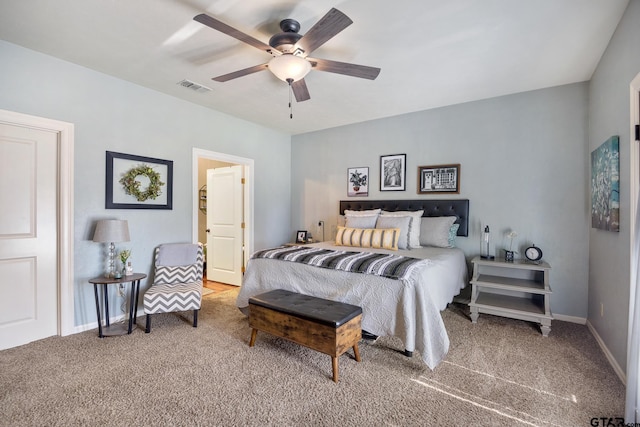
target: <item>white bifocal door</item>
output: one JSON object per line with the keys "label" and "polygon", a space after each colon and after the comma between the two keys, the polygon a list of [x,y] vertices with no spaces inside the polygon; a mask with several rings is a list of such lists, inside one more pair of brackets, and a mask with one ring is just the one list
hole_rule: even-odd
{"label": "white bifocal door", "polygon": [[0,124],[0,349],[10,348],[57,334],[58,328],[58,296],[57,225],[58,139],[60,135],[56,132],[30,128],[16,125]]}
{"label": "white bifocal door", "polygon": [[219,168],[207,170],[207,280],[240,286],[242,281],[243,245],[243,196],[242,177],[243,165]]}

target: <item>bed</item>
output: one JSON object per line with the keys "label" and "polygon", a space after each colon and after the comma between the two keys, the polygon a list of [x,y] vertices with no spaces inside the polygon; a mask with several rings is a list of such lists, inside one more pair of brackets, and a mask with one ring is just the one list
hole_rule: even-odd
{"label": "bed", "polygon": [[[395,336],[402,339],[406,355],[417,351],[427,366],[433,370],[442,360],[449,349],[449,339],[440,314],[467,283],[467,264],[463,251],[455,247],[440,247],[428,246],[417,248],[409,246],[412,235],[407,237],[407,248],[395,250],[380,248],[336,245],[334,240],[296,247],[272,248],[256,252],[248,263],[236,304],[246,315],[249,300],[252,296],[274,289],[282,289],[361,306],[363,310],[362,330],[378,336]],[[347,221],[359,216],[358,211],[365,217],[373,210],[380,209],[389,216],[398,218],[408,216],[401,212],[414,212],[414,219],[421,210],[420,243],[428,242],[424,224],[438,222],[455,217],[455,236],[468,236],[468,200],[442,200],[340,201],[340,215],[346,214]],[[283,258],[296,257],[315,260],[330,256],[358,259],[381,259],[408,262],[411,266],[395,276],[362,273],[349,270],[317,267],[314,263],[290,262]],[[356,229],[345,225],[345,230]],[[360,223],[358,218],[350,224]],[[342,231],[339,225],[338,234]],[[454,231],[448,228],[449,234]]]}

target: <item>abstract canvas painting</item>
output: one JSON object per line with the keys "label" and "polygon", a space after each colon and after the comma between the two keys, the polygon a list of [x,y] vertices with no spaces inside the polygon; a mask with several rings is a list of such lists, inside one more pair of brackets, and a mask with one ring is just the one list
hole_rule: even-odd
{"label": "abstract canvas painting", "polygon": [[595,150],[591,154],[591,207],[592,227],[609,231],[619,232],[619,136],[612,136]]}

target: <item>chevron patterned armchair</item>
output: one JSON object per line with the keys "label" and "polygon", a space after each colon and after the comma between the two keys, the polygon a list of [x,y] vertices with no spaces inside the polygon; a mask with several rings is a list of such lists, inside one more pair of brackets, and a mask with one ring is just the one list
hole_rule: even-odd
{"label": "chevron patterned armchair", "polygon": [[149,334],[151,327],[151,314],[161,313],[178,312],[193,310],[193,327],[197,327],[198,312],[201,306],[203,281],[203,248],[201,244],[181,244],[163,244],[156,248],[155,255],[155,271],[154,282],[150,288],[145,292],[143,300],[144,311],[146,315],[146,325],[145,332]]}

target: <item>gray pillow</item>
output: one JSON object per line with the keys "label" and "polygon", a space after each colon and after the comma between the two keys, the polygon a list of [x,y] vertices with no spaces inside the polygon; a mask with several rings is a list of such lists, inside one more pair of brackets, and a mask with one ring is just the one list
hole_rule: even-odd
{"label": "gray pillow", "polygon": [[399,217],[391,216],[379,216],[376,223],[375,228],[378,229],[383,229],[396,228],[400,229],[400,234],[398,242],[398,249],[410,249],[409,245],[410,225],[412,218],[408,216]]}
{"label": "gray pillow", "polygon": [[384,216],[401,217],[405,216],[409,216],[411,219],[411,223],[409,233],[410,233],[409,240],[408,244],[409,248],[420,248],[421,246],[420,240],[421,224],[422,216],[424,212],[422,209],[418,211],[382,211],[380,215]]}
{"label": "gray pillow", "polygon": [[443,217],[423,217],[421,223],[420,242],[422,246],[450,247],[449,236],[449,231],[452,224],[458,219],[454,216],[445,216]]}
{"label": "gray pillow", "polygon": [[345,226],[348,228],[368,228],[372,229],[375,228],[376,222],[378,215],[377,214],[373,215],[357,215],[359,216],[346,215],[346,219]]}

